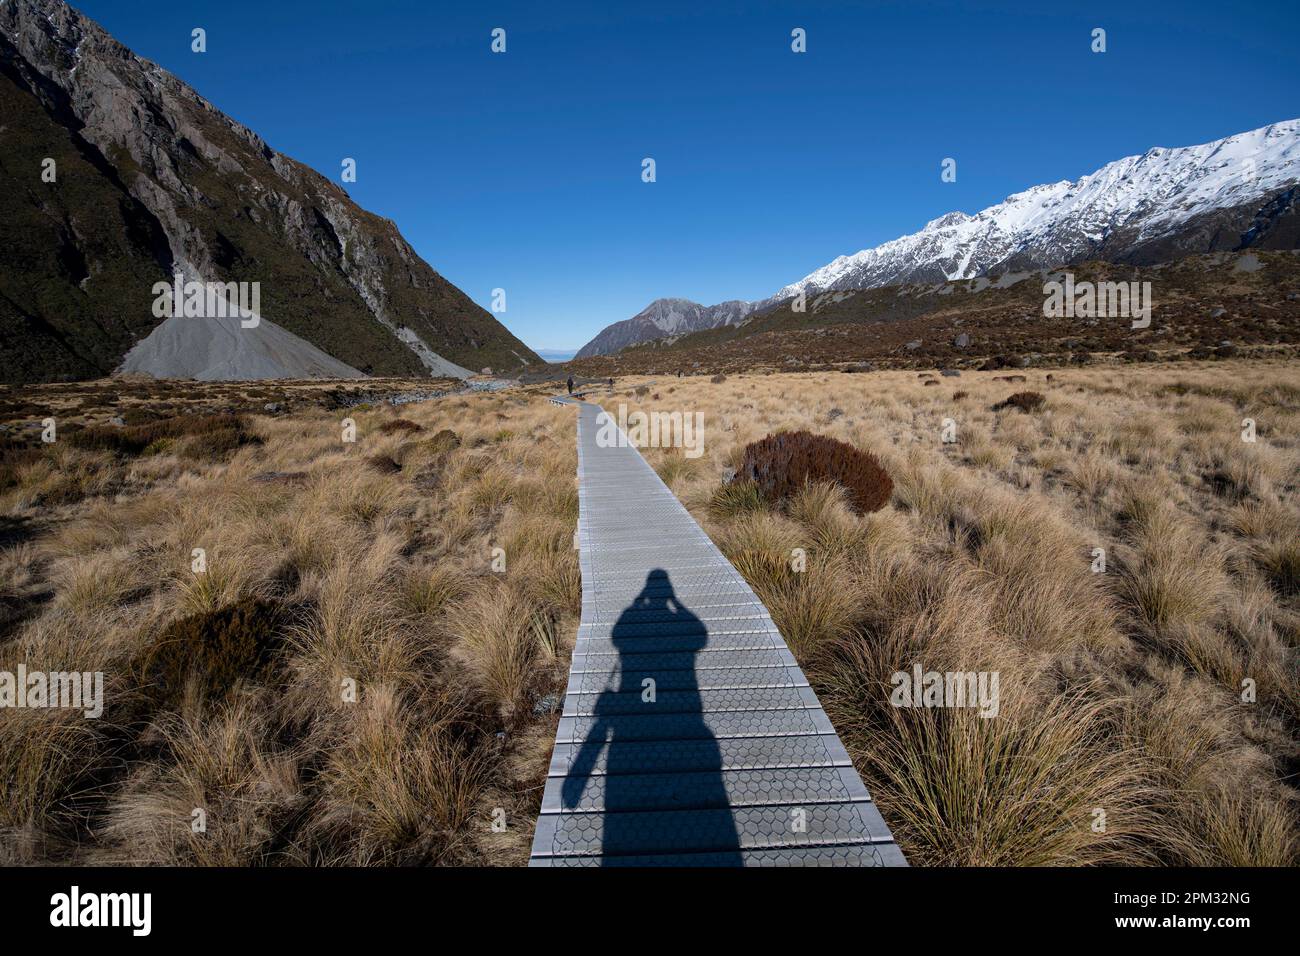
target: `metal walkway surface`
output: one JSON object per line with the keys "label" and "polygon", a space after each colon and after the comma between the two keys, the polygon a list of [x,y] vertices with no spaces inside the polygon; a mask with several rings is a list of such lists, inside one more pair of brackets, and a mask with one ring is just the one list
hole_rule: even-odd
{"label": "metal walkway surface", "polygon": [[597,405],[556,397],[554,403],[578,405],[579,546],[583,596],[581,618],[569,681],[531,853],[531,866],[672,866],[907,865],[792,654],[755,593],[612,422],[604,430],[620,441],[597,443],[605,413]]}

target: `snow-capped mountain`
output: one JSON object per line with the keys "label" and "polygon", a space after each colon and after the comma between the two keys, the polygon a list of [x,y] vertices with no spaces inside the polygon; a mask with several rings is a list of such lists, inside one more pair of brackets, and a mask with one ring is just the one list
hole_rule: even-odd
{"label": "snow-capped mountain", "polygon": [[670,337],[741,322],[755,308],[755,303],[733,300],[710,306],[679,298],[662,298],[653,301],[647,308],[633,317],[607,327],[577,353],[576,358],[615,353],[626,347],[643,342]]}
{"label": "snow-capped mountain", "polygon": [[1235,209],[1300,182],[1300,119],[1272,125],[1203,145],[1172,149],[1157,148],[1109,164],[1082,179],[1032,187],[972,216],[955,211],[931,222],[921,231],[836,260],[776,292],[774,302],[799,294],[845,288],[865,288],[908,282],[970,278],[1011,267],[1045,267],[1087,258],[1128,259],[1142,247],[1170,237],[1186,223],[1215,211]]}
{"label": "snow-capped mountain", "polygon": [[[1298,245],[1294,219],[1300,172],[1300,120],[1289,120],[1201,145],[1177,148],[1155,148],[1111,163],[1080,179],[1032,187],[971,216],[956,210],[930,222],[920,231],[835,260],[761,301],[724,303],[748,315],[799,294],[967,278],[1017,269],[1042,268],[1093,259],[1149,264],[1190,254],[1256,246],[1289,248]],[[642,317],[608,327],[578,354],[610,354],[624,346],[608,333]],[[680,333],[666,329],[635,341]],[[696,306],[705,317],[710,309]]]}

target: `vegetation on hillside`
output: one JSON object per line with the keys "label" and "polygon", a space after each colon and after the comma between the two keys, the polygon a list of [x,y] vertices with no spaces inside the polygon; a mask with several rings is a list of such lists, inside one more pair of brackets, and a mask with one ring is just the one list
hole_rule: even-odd
{"label": "vegetation on hillside", "polygon": [[790,299],[747,317],[745,322],[631,347],[613,356],[598,356],[567,363],[576,374],[599,378],[611,375],[776,371],[960,368],[1083,365],[1108,356],[1132,363],[1232,358],[1247,355],[1293,357],[1300,342],[1300,255],[1293,251],[1260,251],[1248,253],[1193,256],[1162,266],[1142,268],[1112,263],[1086,262],[1067,267],[1078,282],[1151,282],[1151,324],[1134,329],[1131,317],[1049,319],[1044,316],[1044,279],[1065,270],[1046,270],[960,280],[944,284],[892,286],[865,290],[839,290],[808,297],[801,312]]}

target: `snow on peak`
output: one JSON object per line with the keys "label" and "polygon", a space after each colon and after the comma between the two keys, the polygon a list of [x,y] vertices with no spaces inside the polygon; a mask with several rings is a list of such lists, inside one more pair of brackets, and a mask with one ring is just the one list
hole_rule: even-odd
{"label": "snow on peak", "polygon": [[1201,145],[1175,148],[1155,147],[1143,154],[1125,157],[1079,179],[1033,186],[971,216],[956,210],[931,221],[920,231],[835,260],[778,291],[767,304],[803,292],[818,292],[836,288],[867,288],[901,282],[967,278],[982,274],[1017,254],[1055,264],[1083,254],[1120,228],[1132,232],[1136,242],[1159,238],[1197,215],[1254,201],[1300,180],[1300,120],[1287,120]]}
{"label": "snow on peak", "polygon": [[[705,306],[683,299],[658,299],[638,315],[608,327],[577,355],[612,354],[628,344],[744,321],[752,313],[799,294],[917,282],[928,283],[982,276],[1015,260],[1013,268],[1056,266],[1100,253],[1101,258],[1171,234],[1193,217],[1261,201],[1300,180],[1300,119],[1291,119],[1200,145],[1175,148],[1158,147],[1112,162],[1081,178],[1032,186],[972,215],[956,210],[929,221],[922,230],[849,255],[842,255],[764,300]],[[1110,247],[1102,246],[1118,232],[1119,240]]]}

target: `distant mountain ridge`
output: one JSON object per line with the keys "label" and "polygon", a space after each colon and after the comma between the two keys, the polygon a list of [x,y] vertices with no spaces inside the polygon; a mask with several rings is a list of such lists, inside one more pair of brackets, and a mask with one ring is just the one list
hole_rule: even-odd
{"label": "distant mountain ridge", "polygon": [[[1063,267],[1022,270],[941,283],[899,284],[864,290],[835,289],[807,297],[805,312],[795,312],[786,303],[752,314],[748,321],[639,345],[613,355],[576,360],[569,368],[576,377],[603,379],[612,376],[736,373],[756,371],[865,371],[895,367],[935,371],[1087,365],[1091,363],[1220,358],[1251,354],[1294,361],[1300,350],[1300,248],[1209,253],[1151,265],[1087,261]],[[1065,281],[1068,273],[1079,283],[1150,283],[1154,300],[1149,324],[1135,328],[1132,316],[1058,317],[1044,314],[1044,283]]]}
{"label": "distant mountain ridge", "polygon": [[1151,264],[1187,255],[1247,248],[1293,248],[1300,244],[1300,231],[1295,210],[1300,180],[1300,120],[1288,120],[1200,145],[1173,149],[1157,148],[1116,161],[1083,178],[1032,187],[973,215],[955,211],[931,221],[920,231],[835,260],[762,300],[706,306],[684,300],[659,300],[637,316],[606,328],[579,352],[579,357],[616,352],[625,346],[681,334],[647,315],[659,302],[674,302],[679,313],[698,317],[693,332],[735,323],[802,293],[805,297],[830,290],[865,289],[908,283],[937,283],[1015,270],[1036,269],[1090,260]]}
{"label": "distant mountain ridge", "polygon": [[740,322],[754,309],[754,302],[730,301],[711,306],[704,306],[686,299],[676,298],[662,298],[653,301],[646,309],[631,318],[609,326],[577,352],[575,358],[584,358],[600,354],[612,354],[628,346],[669,336],[675,336]]}
{"label": "distant mountain ridge", "polygon": [[[230,356],[246,356],[251,378],[268,369],[354,369],[367,374],[414,376],[464,374],[489,366],[498,373],[542,361],[526,345],[419,257],[389,220],[360,209],[338,184],[271,148],[260,136],[226,116],[173,75],[135,54],[61,0],[7,0],[0,4],[0,364],[4,381],[48,381],[96,377],[113,372],[138,345],[132,365],[157,374],[184,374],[166,359],[184,338],[162,329],[161,341],[141,345],[162,323],[151,313],[152,285],[178,273],[188,280],[260,282],[262,318],[281,331],[230,349]],[[240,378],[241,364],[217,354],[212,374]],[[54,159],[55,182],[42,180],[46,159]],[[220,350],[220,337],[208,336],[209,344]]]}

